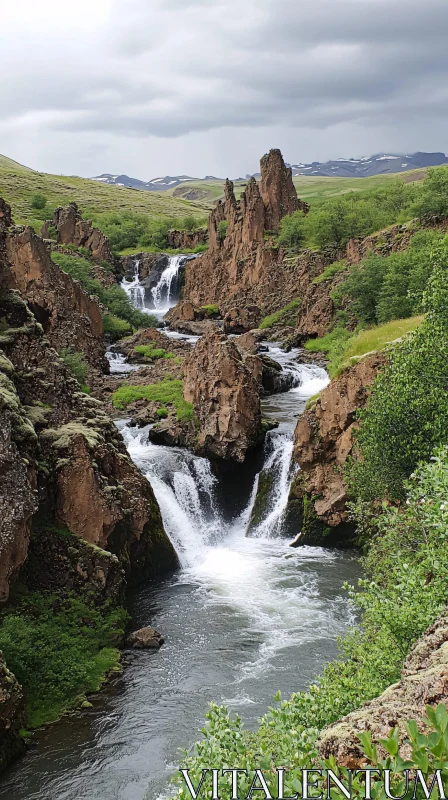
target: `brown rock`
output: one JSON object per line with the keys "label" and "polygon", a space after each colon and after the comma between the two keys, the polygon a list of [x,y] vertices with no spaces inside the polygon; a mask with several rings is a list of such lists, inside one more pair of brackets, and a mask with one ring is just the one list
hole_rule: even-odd
{"label": "brown rock", "polygon": [[383,353],[376,353],[362,359],[354,366],[344,371],[341,376],[333,380],[323,391],[313,407],[305,411],[298,421],[295,432],[293,458],[300,468],[298,479],[292,490],[293,496],[297,499],[306,495],[309,499],[314,498],[314,509],[319,520],[333,528],[347,520],[346,508],[347,492],[343,477],[343,469],[353,446],[353,434],[356,424],[356,412],[366,404],[369,394],[368,388],[386,361]]}
{"label": "brown rock", "polygon": [[259,357],[242,353],[233,341],[220,334],[209,331],[197,344],[192,353],[185,362],[184,398],[192,403],[199,425],[197,444],[198,451],[210,456],[243,462],[249,448],[255,444],[259,438],[261,429],[261,416],[259,395],[262,367]]}
{"label": "brown rock", "polygon": [[159,649],[164,643],[164,637],[156,630],[152,627],[148,626],[134,632],[129,635],[126,642],[127,646],[136,649]]}
{"label": "brown rock", "polygon": [[207,240],[207,232],[206,228],[191,232],[174,230],[168,232],[168,247],[172,249],[185,250],[190,250],[194,249],[199,245],[205,244]]}
{"label": "brown rock", "polygon": [[57,240],[58,244],[72,244],[78,247],[84,247],[90,250],[93,259],[99,262],[106,261],[104,262],[113,263],[114,259],[108,238],[97,228],[93,226],[92,222],[84,220],[78,210],[76,203],[70,203],[66,208],[60,207],[55,209],[52,220],[44,225],[42,232],[43,238],[47,238],[49,225],[53,225],[57,231]]}
{"label": "brown rock", "polygon": [[108,370],[104,355],[105,351],[101,314],[97,303],[82,290],[80,285],[53,263],[42,240],[29,228],[12,230],[6,237],[5,243],[7,263],[0,277],[0,287],[18,290],[27,301],[38,322],[42,324],[44,330],[54,347],[59,351],[65,348],[83,352],[87,361],[94,368]]}
{"label": "brown rock", "polygon": [[292,177],[292,170],[286,167],[280,150],[273,149],[261,159],[261,170],[260,191],[265,210],[265,228],[275,232],[279,230],[280,221],[284,216],[289,215],[300,209],[307,213],[310,207],[298,199]]}
{"label": "brown rock", "polygon": [[25,751],[25,744],[20,735],[20,729],[25,726],[25,703],[22,688],[13,674],[8,668],[0,652],[0,773],[4,770],[7,765]]}
{"label": "brown rock", "polygon": [[252,305],[241,309],[233,308],[228,311],[223,320],[223,329],[224,333],[238,335],[246,333],[257,327],[261,319],[261,312],[258,306]]}
{"label": "brown rock", "polygon": [[440,701],[448,705],[448,618],[446,610],[416,644],[405,662],[400,681],[388,688],[381,695],[322,731],[317,742],[320,755],[325,758],[334,755],[338,764],[355,769],[363,765],[366,759],[361,750],[357,735],[364,731],[371,731],[372,742],[377,745],[380,758],[386,758],[386,753],[379,743],[381,739],[387,738],[392,728],[399,727],[399,751],[402,758],[407,759],[410,755],[409,745],[403,744],[408,735],[404,725],[412,718],[416,721],[420,732],[425,732],[424,718],[426,705],[436,707]]}

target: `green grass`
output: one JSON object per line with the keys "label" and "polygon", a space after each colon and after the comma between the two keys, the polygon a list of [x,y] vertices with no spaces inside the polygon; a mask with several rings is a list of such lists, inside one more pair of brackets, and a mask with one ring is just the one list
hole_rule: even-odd
{"label": "green grass", "polygon": [[315,285],[319,285],[327,281],[332,279],[335,275],[347,269],[347,264],[344,260],[328,265],[321,274],[313,279],[312,283]]}
{"label": "green grass", "polygon": [[190,216],[203,218],[210,206],[206,203],[195,203],[176,198],[168,193],[161,193],[138,191],[121,187],[107,185],[79,177],[46,174],[33,171],[0,155],[0,195],[12,208],[14,222],[31,225],[38,230],[42,224],[42,218],[31,205],[32,197],[39,192],[46,197],[48,209],[76,200],[86,219],[111,211],[122,213],[134,213],[153,217],[164,216],[175,218],[183,218]]}
{"label": "green grass", "polygon": [[294,325],[296,318],[296,312],[300,305],[300,299],[295,299],[281,309],[267,316],[260,322],[259,327],[261,329],[267,329],[278,323],[281,323],[287,325]]}
{"label": "green grass", "polygon": [[205,315],[209,317],[212,316],[220,314],[219,310],[219,306],[216,304],[209,304],[200,307],[200,310],[205,313]]}
{"label": "green grass", "polygon": [[127,615],[123,610],[97,609],[72,594],[63,599],[59,595],[33,593],[24,595],[22,599],[3,611],[1,616],[0,647],[10,668],[24,688],[27,714],[27,728],[35,728],[55,720],[68,709],[75,707],[84,699],[86,693],[98,691],[108,674],[119,663],[119,652],[115,646],[124,630]]}
{"label": "green grass", "polygon": [[348,341],[346,349],[344,353],[344,363],[348,363],[352,360],[358,360],[368,353],[382,350],[389,344],[400,338],[414,329],[423,322],[424,316],[413,316],[415,317],[388,322],[383,325],[362,331]]}
{"label": "green grass", "polygon": [[123,384],[112,394],[112,402],[115,407],[120,410],[124,410],[127,405],[142,399],[163,404],[163,407],[170,406],[174,408],[178,420],[190,420],[193,416],[193,409],[192,404],[186,402],[183,397],[183,384],[181,380],[166,379],[156,384],[142,385],[131,385]]}
{"label": "green grass", "polygon": [[396,320],[352,334],[341,326],[335,328],[323,337],[307,341],[304,348],[311,352],[317,352],[326,354],[328,358],[328,368],[331,378],[336,377],[342,370],[369,353],[379,351],[411,331],[421,324],[424,318],[423,316],[417,316],[406,319]]}
{"label": "green grass", "polygon": [[173,359],[175,355],[171,352],[167,352],[164,348],[155,348],[150,345],[139,345],[134,348],[134,351],[138,354],[149,360],[166,359]]}

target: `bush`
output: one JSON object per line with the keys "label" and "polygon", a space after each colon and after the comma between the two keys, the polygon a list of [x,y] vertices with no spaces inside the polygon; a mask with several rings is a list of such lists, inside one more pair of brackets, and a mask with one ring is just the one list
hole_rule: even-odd
{"label": "bush", "polygon": [[297,211],[292,215],[284,217],[280,223],[280,228],[277,240],[278,245],[286,248],[297,247],[305,240],[305,218],[302,212]]}
{"label": "bush", "polygon": [[85,359],[84,353],[65,349],[61,351],[60,356],[82,388],[87,390],[86,382],[89,366]]}
{"label": "bush", "polygon": [[138,354],[149,360],[166,359],[173,359],[175,354],[168,352],[162,348],[156,348],[151,345],[139,345],[134,348],[134,351]]}
{"label": "bush", "polygon": [[130,325],[127,321],[110,314],[105,314],[102,316],[103,328],[104,333],[108,335],[112,341],[116,341],[132,333],[132,329]]}
{"label": "bush", "polygon": [[349,298],[352,311],[362,322],[380,324],[395,319],[409,317],[421,310],[424,291],[431,272],[431,255],[435,247],[441,243],[448,253],[448,239],[444,234],[437,231],[420,231],[412,237],[407,250],[394,253],[387,257],[372,254],[368,256],[358,265],[353,266],[346,281],[340,288],[341,293]]}
{"label": "bush", "polygon": [[315,285],[319,285],[325,282],[330,280],[337,274],[346,270],[347,268],[347,263],[344,261],[338,261],[340,262],[335,262],[326,267],[321,274],[314,278],[312,282]]}
{"label": "bush", "polygon": [[226,237],[229,224],[227,220],[223,220],[218,223],[218,237],[220,242],[223,243]]}
{"label": "bush", "polygon": [[267,329],[279,323],[286,325],[294,325],[296,321],[297,315],[296,313],[301,303],[300,299],[295,299],[280,310],[269,315],[263,318],[259,325],[259,329]]}
{"label": "bush", "polygon": [[361,413],[357,446],[360,458],[351,468],[349,476],[351,490],[356,497],[366,500],[382,497],[399,498],[403,496],[403,482],[411,473],[419,461],[427,459],[435,446],[448,441],[448,255],[445,249],[439,249],[433,259],[432,274],[425,293],[424,304],[428,312],[424,322],[412,333],[394,347],[390,355],[388,365],[375,381],[369,404]]}
{"label": "bush", "polygon": [[0,647],[10,668],[24,688],[27,705],[27,725],[33,728],[57,719],[64,711],[78,704],[79,698],[87,692],[97,691],[109,670],[119,662],[119,652],[114,648],[126,623],[126,613],[121,610],[113,611],[106,606],[101,610],[92,607],[81,599],[71,595],[63,599],[59,595],[45,594],[29,594],[17,605],[3,610],[0,631]]}
{"label": "bush", "polygon": [[117,390],[113,393],[112,398],[113,405],[120,410],[124,410],[127,405],[142,399],[163,404],[163,406],[172,406],[176,412],[178,420],[189,420],[193,418],[193,408],[191,404],[186,402],[183,397],[183,384],[181,380],[166,379],[156,384],[144,385],[130,385],[124,384]]}
{"label": "bush", "polygon": [[411,208],[413,214],[420,217],[443,216],[448,215],[448,167],[441,167],[428,169],[428,174],[423,183],[421,190],[417,196]]}
{"label": "bush", "polygon": [[30,203],[32,208],[38,210],[42,210],[46,207],[47,201],[46,197],[42,194],[36,193],[31,199]]}

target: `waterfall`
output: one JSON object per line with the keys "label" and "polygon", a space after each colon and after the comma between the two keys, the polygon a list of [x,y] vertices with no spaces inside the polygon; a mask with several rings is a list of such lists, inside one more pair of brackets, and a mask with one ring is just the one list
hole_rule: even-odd
{"label": "waterfall", "polygon": [[159,281],[157,285],[151,289],[154,308],[158,310],[166,309],[167,310],[175,304],[179,298],[177,294],[179,270],[183,263],[185,256],[180,255],[169,258],[169,264],[162,273]]}
{"label": "waterfall", "polygon": [[128,296],[134,308],[145,311],[145,287],[140,283],[139,270],[140,263],[139,259],[135,259],[134,264],[134,272],[131,281],[127,281],[124,277],[121,283],[121,286]]}

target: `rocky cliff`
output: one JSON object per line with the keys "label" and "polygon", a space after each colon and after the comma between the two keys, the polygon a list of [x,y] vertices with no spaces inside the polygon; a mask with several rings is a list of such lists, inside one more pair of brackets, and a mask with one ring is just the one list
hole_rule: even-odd
{"label": "rocky cliff", "polygon": [[65,245],[72,244],[78,247],[83,247],[89,249],[94,260],[101,262],[113,263],[114,259],[108,238],[90,221],[83,220],[76,203],[72,202],[66,208],[60,207],[55,209],[52,219],[44,224],[41,234],[44,239],[51,238],[52,229],[55,229],[58,244]]}
{"label": "rocky cliff", "polygon": [[382,353],[375,353],[362,359],[354,366],[346,370],[323,390],[316,402],[300,417],[295,430],[293,458],[300,469],[291,488],[289,504],[291,512],[295,507],[302,526],[301,544],[321,543],[324,527],[336,528],[347,521],[346,503],[347,499],[347,488],[344,481],[344,467],[352,451],[354,441],[353,435],[357,425],[356,419],[357,411],[365,406],[369,395],[369,388],[386,360]]}
{"label": "rocky cliff", "polygon": [[192,403],[199,427],[196,445],[199,452],[210,457],[243,462],[249,449],[262,437],[260,402],[260,387],[262,371],[262,364],[259,357],[242,352],[233,341],[218,333],[210,330],[197,344],[192,353],[186,360],[184,366],[184,396],[187,401]]}
{"label": "rocky cliff", "polygon": [[360,732],[371,731],[372,742],[377,745],[380,757],[385,758],[386,754],[379,741],[387,738],[392,728],[397,727],[399,732],[399,751],[402,758],[406,760],[410,754],[408,747],[404,741],[407,737],[405,725],[408,720],[416,720],[420,732],[424,732],[425,705],[436,707],[440,701],[448,705],[448,615],[446,611],[426,632],[416,644],[405,661],[400,680],[388,688],[379,696],[345,717],[324,729],[318,740],[318,748],[321,755],[326,758],[334,754],[338,765],[355,769],[365,767],[365,757],[360,748],[360,742],[357,736]]}
{"label": "rocky cliff", "polygon": [[83,352],[89,365],[100,370],[107,369],[101,314],[97,302],[83,291],[79,283],[63,272],[52,261],[42,239],[35,234],[31,228],[21,228],[13,227],[9,224],[3,235],[4,259],[0,274],[0,288],[17,290],[26,300],[36,319],[42,326],[51,343],[59,352],[64,349],[72,349]]}
{"label": "rocky cliff", "polygon": [[227,180],[225,186],[225,200],[219,202],[210,216],[208,226],[209,249],[207,253],[187,265],[184,298],[196,306],[217,303],[223,311],[255,304],[260,305],[264,310],[274,308],[285,292],[282,288],[283,278],[277,267],[278,256],[268,232],[276,232],[282,217],[299,209],[306,213],[309,206],[298,200],[290,170],[284,164],[280,151],[273,150],[261,160],[261,177],[260,186],[252,177],[238,204],[235,198],[232,181]]}

